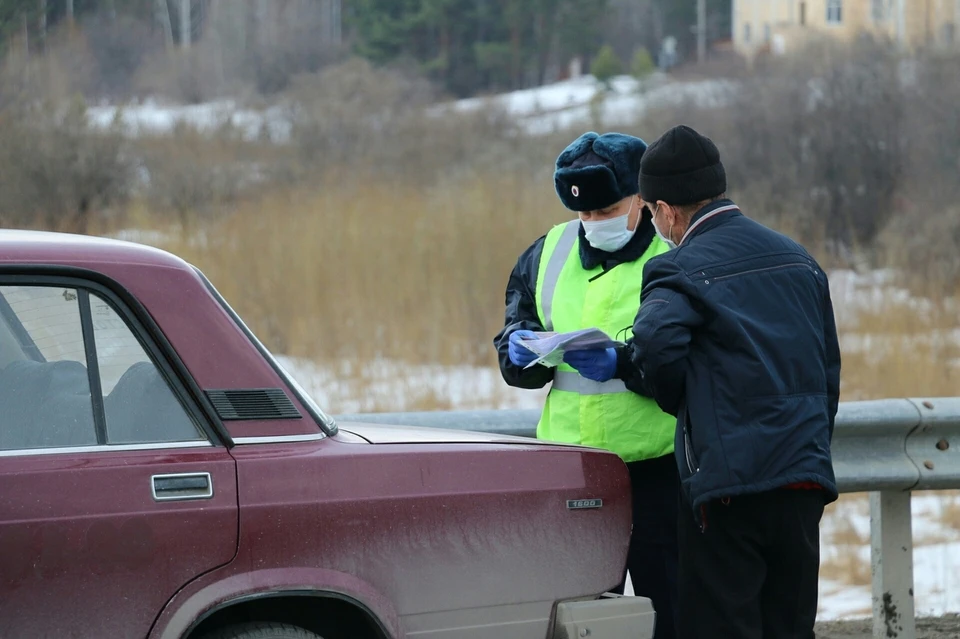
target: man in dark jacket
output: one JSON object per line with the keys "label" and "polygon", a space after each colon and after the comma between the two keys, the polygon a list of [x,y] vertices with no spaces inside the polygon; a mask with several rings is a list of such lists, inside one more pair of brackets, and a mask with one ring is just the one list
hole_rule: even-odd
{"label": "man in dark jacket", "polygon": [[628,345],[618,352],[617,376],[629,387],[648,391],[664,411],[676,417],[675,453],[681,479],[679,600],[680,637],[692,639],[812,638],[817,608],[819,557],[819,525],[825,505],[838,497],[829,449],[839,400],[840,355],[827,275],[800,244],[744,216],[726,194],[726,175],[715,144],[692,129],[682,125],[667,132],[644,153],[639,176],[640,193],[659,235],[674,249],[646,263],[640,307]]}

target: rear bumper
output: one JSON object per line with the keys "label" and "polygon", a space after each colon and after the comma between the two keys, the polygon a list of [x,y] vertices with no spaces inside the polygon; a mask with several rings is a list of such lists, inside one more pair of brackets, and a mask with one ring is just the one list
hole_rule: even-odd
{"label": "rear bumper", "polygon": [[645,597],[623,596],[607,593],[597,600],[570,602],[565,602],[558,605],[554,627],[553,639],[652,639],[655,625],[655,614],[651,601]]}

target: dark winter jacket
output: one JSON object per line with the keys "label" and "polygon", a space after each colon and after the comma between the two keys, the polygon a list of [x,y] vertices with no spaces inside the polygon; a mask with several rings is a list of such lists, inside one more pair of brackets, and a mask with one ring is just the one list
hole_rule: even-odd
{"label": "dark winter jacket", "polygon": [[[542,388],[553,380],[554,369],[538,365],[527,369],[518,368],[509,359],[508,351],[510,334],[517,330],[543,331],[537,309],[536,290],[540,261],[546,235],[535,241],[519,258],[508,280],[505,298],[506,306],[504,327],[493,340],[498,351],[501,374],[508,385],[526,389]],[[649,213],[645,208],[636,232],[629,242],[617,252],[610,253],[596,249],[586,241],[582,224],[579,230],[579,251],[581,262],[585,270],[591,270],[602,264],[605,273],[620,264],[634,262],[643,256],[655,236]],[[640,392],[645,386],[639,377],[627,385],[633,392]],[[631,327],[625,326],[618,339],[624,340],[629,337]],[[649,393],[641,393],[649,397]]]}
{"label": "dark winter jacket", "polygon": [[675,451],[684,491],[696,514],[708,500],[765,491],[796,484],[819,484],[828,503],[838,497],[830,450],[839,397],[840,353],[827,276],[814,259],[796,242],[744,216],[728,199],[708,205],[693,216],[688,232],[678,248],[650,260],[645,266],[641,305],[628,346],[618,353],[618,375],[634,387],[645,385],[663,410],[678,417]]}

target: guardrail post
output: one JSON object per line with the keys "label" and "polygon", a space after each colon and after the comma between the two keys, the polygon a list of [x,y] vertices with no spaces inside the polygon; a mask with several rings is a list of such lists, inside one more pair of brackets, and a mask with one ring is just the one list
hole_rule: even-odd
{"label": "guardrail post", "polygon": [[911,514],[911,491],[892,491],[872,492],[870,496],[871,520],[871,548],[873,635],[874,639],[916,639],[916,629],[914,600],[912,523]]}

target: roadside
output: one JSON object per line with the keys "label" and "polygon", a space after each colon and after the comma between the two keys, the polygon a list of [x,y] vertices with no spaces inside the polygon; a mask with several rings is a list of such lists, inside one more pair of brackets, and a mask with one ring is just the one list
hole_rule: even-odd
{"label": "roadside", "polygon": [[[816,635],[818,639],[872,639],[872,622],[868,619],[862,620],[818,623],[816,627]],[[917,620],[917,639],[955,639],[960,638],[960,614],[951,614],[940,617],[922,618]]]}

